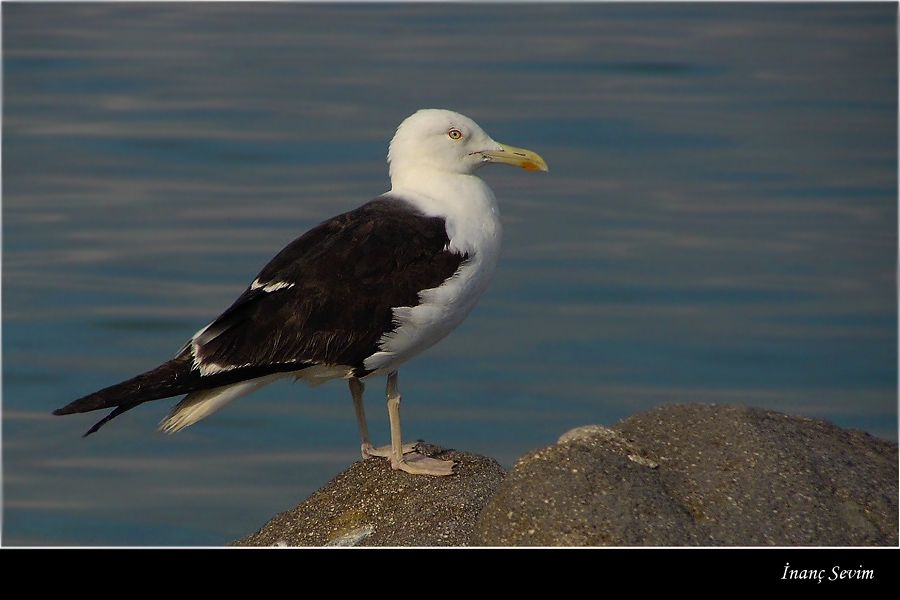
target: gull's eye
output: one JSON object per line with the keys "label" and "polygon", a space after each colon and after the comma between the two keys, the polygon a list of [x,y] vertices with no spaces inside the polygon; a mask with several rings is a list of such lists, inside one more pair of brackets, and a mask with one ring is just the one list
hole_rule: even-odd
{"label": "gull's eye", "polygon": [[454,140],[458,140],[462,138],[463,136],[462,132],[458,129],[454,128],[449,130],[447,134],[450,138]]}

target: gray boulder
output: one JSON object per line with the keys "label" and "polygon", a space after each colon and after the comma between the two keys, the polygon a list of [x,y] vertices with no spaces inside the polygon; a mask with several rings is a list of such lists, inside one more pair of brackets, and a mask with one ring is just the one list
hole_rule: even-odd
{"label": "gray boulder", "polygon": [[277,515],[256,533],[230,543],[235,546],[461,546],[467,544],[479,513],[498,487],[507,471],[493,459],[422,444],[423,453],[445,460],[454,460],[458,462],[454,475],[445,477],[414,475],[391,470],[388,459],[373,458],[353,464],[295,508]]}
{"label": "gray boulder", "polygon": [[668,405],[624,419],[612,427],[589,425],[565,433],[556,444],[521,457],[508,474],[494,459],[426,445],[427,454],[458,460],[457,473],[450,477],[413,476],[391,470],[386,460],[374,459],[354,464],[296,508],[276,516],[257,533],[231,543],[235,545],[488,546],[829,546],[898,545],[898,446],[860,431],[843,429],[825,421],[737,405]]}
{"label": "gray boulder", "polygon": [[481,514],[470,543],[483,545],[698,546],[844,546],[898,545],[898,446],[860,431],[842,429],[828,422],[737,405],[666,405],[622,420],[611,428],[588,426],[566,433],[557,444],[522,456]]}

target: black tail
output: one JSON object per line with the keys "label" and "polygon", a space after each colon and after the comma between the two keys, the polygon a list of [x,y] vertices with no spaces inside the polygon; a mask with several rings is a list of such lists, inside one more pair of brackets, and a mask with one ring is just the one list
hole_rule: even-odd
{"label": "black tail", "polygon": [[53,415],[66,415],[110,408],[114,409],[105,417],[88,430],[83,437],[94,433],[110,420],[145,402],[172,397],[196,391],[210,389],[276,373],[284,373],[297,371],[315,364],[311,362],[299,362],[242,367],[204,376],[199,370],[193,368],[193,359],[189,351],[184,351],[175,358],[152,370],[78,399],[63,407],[53,411]]}
{"label": "black tail", "polygon": [[94,433],[108,421],[145,402],[185,394],[208,386],[201,382],[201,375],[199,371],[191,369],[191,358],[189,353],[183,353],[177,357],[152,370],[120,383],[108,387],[76,400],[65,406],[53,411],[54,416],[88,412],[108,408],[115,408],[112,412],[86,432],[84,436]]}

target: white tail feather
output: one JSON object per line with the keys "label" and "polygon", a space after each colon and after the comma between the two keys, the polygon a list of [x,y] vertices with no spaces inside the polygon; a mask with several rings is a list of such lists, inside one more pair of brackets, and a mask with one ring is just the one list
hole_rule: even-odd
{"label": "white tail feather", "polygon": [[285,375],[286,374],[275,374],[225,386],[191,393],[181,400],[164,419],[160,422],[159,429],[168,433],[174,433],[208,416],[229,402],[258,389]]}

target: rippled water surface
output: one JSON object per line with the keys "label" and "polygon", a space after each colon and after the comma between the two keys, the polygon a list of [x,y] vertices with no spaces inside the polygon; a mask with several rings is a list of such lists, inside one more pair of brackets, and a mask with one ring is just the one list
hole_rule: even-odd
{"label": "rippled water surface", "polygon": [[[613,422],[649,407],[676,402],[742,403],[816,417],[897,440],[897,92],[895,4],[592,4],[328,5],[277,3],[3,4],[3,543],[19,545],[218,545],[254,531],[277,512],[289,509],[358,458],[358,440],[349,393],[341,381],[310,389],[284,381],[271,385],[171,438],[154,431],[173,401],[155,402],[128,413],[85,441],[78,436],[101,415],[50,417],[52,408],[160,364],[239,294],[272,255],[304,230],[387,190],[386,147],[398,122],[420,107],[449,107],[476,119],[494,139],[540,152],[551,167],[547,175],[492,165],[480,172],[498,195],[506,229],[499,274],[477,308],[454,334],[401,370],[405,435],[495,457],[508,468],[521,453],[549,444],[574,425]],[[378,442],[389,436],[380,380],[368,384],[369,425]]]}

